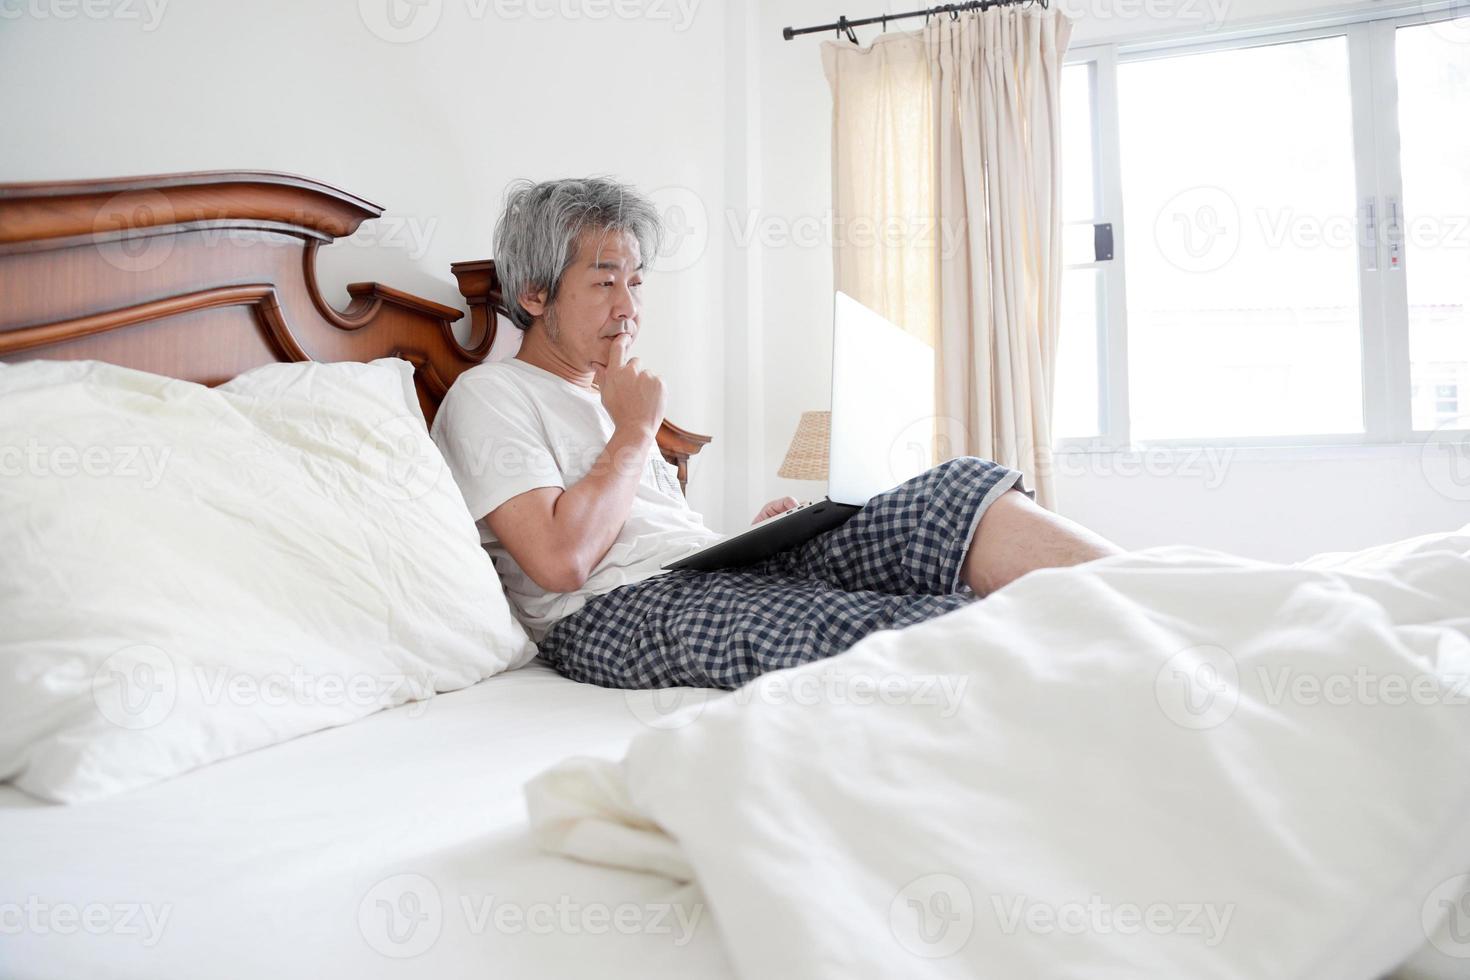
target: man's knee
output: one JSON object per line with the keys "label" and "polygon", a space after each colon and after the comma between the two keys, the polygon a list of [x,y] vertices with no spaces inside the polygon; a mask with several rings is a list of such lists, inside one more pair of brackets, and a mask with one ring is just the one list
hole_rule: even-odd
{"label": "man's knee", "polygon": [[987,484],[994,484],[1011,472],[1008,468],[991,460],[975,456],[958,456],[940,463],[928,471],[928,475],[938,484],[971,488]]}

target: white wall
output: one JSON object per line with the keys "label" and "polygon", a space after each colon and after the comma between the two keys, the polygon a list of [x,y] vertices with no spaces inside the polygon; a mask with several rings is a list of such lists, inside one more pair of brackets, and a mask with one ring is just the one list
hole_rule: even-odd
{"label": "white wall", "polygon": [[[812,0],[798,5],[770,0],[626,0],[600,7],[540,0],[428,0],[404,33],[423,37],[393,44],[384,0],[324,3],[146,0],[30,0],[0,6],[0,180],[56,179],[215,168],[281,169],[320,178],[387,206],[389,216],[323,256],[325,286],[345,303],[345,282],[373,278],[462,307],[447,268],[451,261],[489,256],[492,225],[505,184],[514,177],[609,173],[653,192],[682,230],[664,271],[651,278],[640,357],[671,382],[670,419],[716,439],[694,462],[691,501],[719,528],[742,525],[766,499],[785,493],[819,497],[822,485],[778,480],[774,474],[802,411],[828,405],[831,299],[829,95],[815,38],[782,41],[779,29],[912,6],[911,0]],[[1453,481],[1426,479],[1416,449],[1293,460],[1239,453],[1218,486],[1190,477],[1183,463],[1120,477],[1118,460],[1092,458],[1062,464],[1058,491],[1062,509],[1131,547],[1179,540],[1275,559],[1378,541],[1470,519]],[[1161,0],[1059,0],[1065,9],[1082,11],[1076,44],[1190,29],[1189,18],[1149,18]],[[1231,0],[1226,25],[1333,6],[1320,0]],[[1223,0],[1174,0],[1195,17],[1209,17]],[[594,15],[630,7],[644,17]]]}
{"label": "white wall", "polygon": [[[1130,548],[1176,543],[1215,547],[1267,560],[1294,560],[1320,551],[1355,548],[1470,522],[1470,474],[1452,473],[1445,455],[1417,446],[1294,454],[1240,450],[1221,459],[1089,456],[1057,460],[1059,509]],[[859,15],[858,5],[836,0],[794,5],[764,0],[759,35],[764,215],[772,225],[790,227],[808,217],[826,215],[830,205],[830,94],[821,70],[818,37],[783,41],[780,28],[834,21],[839,14]],[[763,249],[765,349],[765,472],[774,474],[802,410],[825,407],[829,396],[831,256],[827,248],[788,243]],[[1151,17],[1148,12],[1166,10],[1164,0],[1059,0],[1062,9],[1079,15],[1073,46],[1194,31],[1201,23],[1220,31],[1302,14],[1369,6],[1309,0],[1175,0],[1175,16]],[[821,486],[771,478],[768,494],[821,495]],[[861,14],[913,8],[902,0],[864,5]],[[876,29],[864,28],[859,37],[866,44]]]}
{"label": "white wall", "polygon": [[[344,304],[346,282],[373,278],[463,309],[448,268],[451,261],[490,257],[492,226],[504,188],[511,178],[609,174],[638,185],[669,205],[693,198],[719,213],[727,192],[727,163],[746,151],[727,146],[730,62],[745,70],[743,35],[728,36],[726,17],[745,8],[697,1],[566,7],[548,0],[429,0],[401,33],[392,31],[384,14],[390,0],[303,3],[286,0],[128,0],[31,0],[0,5],[0,180],[47,180],[209,169],[276,169],[312,176],[386,206],[387,217],[323,253],[325,291]],[[679,270],[651,278],[639,355],[670,382],[670,420],[716,438],[692,467],[691,503],[717,525],[727,524],[725,475],[731,447],[726,415],[725,339],[731,288],[723,239],[709,238],[684,249]],[[631,10],[645,15],[622,20],[612,10]],[[566,8],[586,16],[540,16]],[[424,36],[398,44],[373,31],[392,37]]]}

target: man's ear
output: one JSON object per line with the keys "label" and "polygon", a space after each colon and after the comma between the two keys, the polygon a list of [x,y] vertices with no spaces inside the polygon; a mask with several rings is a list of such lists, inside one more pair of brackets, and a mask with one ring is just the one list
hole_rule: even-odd
{"label": "man's ear", "polygon": [[547,304],[548,290],[543,288],[535,291],[527,290],[522,292],[519,297],[520,306],[534,317],[542,316],[545,312]]}

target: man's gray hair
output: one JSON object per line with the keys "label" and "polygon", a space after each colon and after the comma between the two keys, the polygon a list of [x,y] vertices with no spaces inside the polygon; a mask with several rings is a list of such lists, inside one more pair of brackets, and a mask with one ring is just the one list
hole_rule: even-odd
{"label": "man's gray hair", "polygon": [[496,227],[494,242],[496,272],[513,322],[523,330],[530,326],[534,317],[520,304],[521,293],[547,290],[548,304],[555,300],[563,275],[574,260],[580,235],[585,231],[630,233],[637,241],[644,266],[649,267],[661,244],[662,223],[656,206],[634,188],[603,177],[533,182],[524,179],[513,182],[506,194],[504,209]]}

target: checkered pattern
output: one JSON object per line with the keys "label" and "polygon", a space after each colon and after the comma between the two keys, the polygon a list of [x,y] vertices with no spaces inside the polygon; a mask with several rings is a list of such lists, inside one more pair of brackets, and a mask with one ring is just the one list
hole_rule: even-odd
{"label": "checkered pattern", "polygon": [[732,570],[668,572],[599,596],[552,627],[539,647],[541,656],[569,678],[608,687],[645,688],[692,686],[733,689],[766,672],[836,655],[873,631],[917,624],[966,605],[975,598],[961,580],[963,561],[980,518],[991,502],[1021,481],[1019,472],[976,457],[961,457],[946,462],[873,499],[845,524],[758,564]]}

